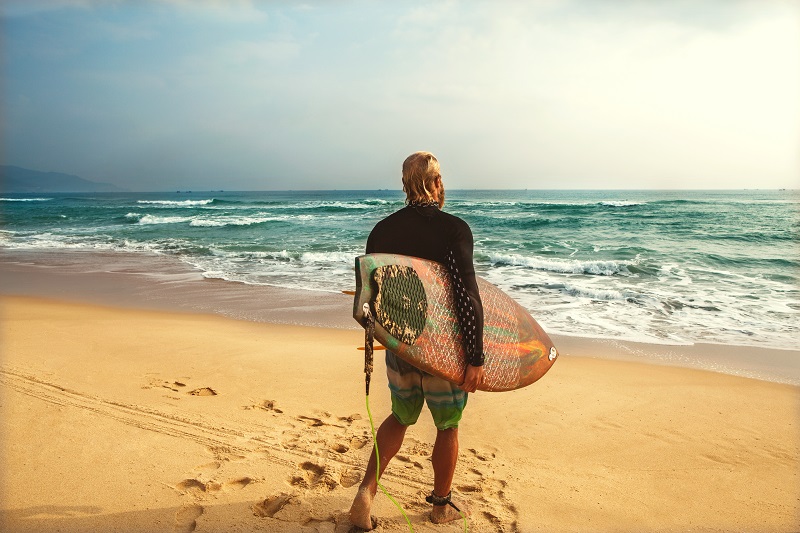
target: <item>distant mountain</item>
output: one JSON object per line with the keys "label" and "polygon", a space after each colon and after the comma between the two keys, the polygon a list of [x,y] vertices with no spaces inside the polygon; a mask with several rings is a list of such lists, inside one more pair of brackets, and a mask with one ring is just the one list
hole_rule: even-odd
{"label": "distant mountain", "polygon": [[43,172],[14,166],[0,165],[0,192],[5,193],[92,192],[120,192],[125,190],[111,184],[86,180],[77,176],[55,172]]}

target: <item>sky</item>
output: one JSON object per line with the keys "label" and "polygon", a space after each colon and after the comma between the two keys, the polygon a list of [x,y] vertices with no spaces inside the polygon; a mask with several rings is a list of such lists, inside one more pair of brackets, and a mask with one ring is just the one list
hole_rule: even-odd
{"label": "sky", "polygon": [[2,36],[2,131],[0,157],[1,164],[68,173],[138,191],[188,189],[265,190],[399,188],[402,159],[418,149],[434,152],[441,164],[445,186],[452,189],[695,189],[800,188],[800,2],[792,0],[589,0],[393,2],[330,0],[316,2],[177,0],[4,0],[0,5]]}

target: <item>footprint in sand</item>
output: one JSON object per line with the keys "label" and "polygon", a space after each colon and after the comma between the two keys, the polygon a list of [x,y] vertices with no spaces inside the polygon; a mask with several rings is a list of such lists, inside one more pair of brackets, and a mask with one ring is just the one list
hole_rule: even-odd
{"label": "footprint in sand", "polygon": [[479,460],[486,462],[493,460],[496,456],[495,452],[480,450],[474,448],[470,448],[468,451],[476,458]]}
{"label": "footprint in sand", "polygon": [[242,410],[262,410],[278,414],[282,414],[283,410],[277,407],[276,401],[272,400],[264,400],[260,402],[255,404],[242,406]]}
{"label": "footprint in sand", "polygon": [[334,490],[340,483],[324,466],[308,461],[298,464],[301,472],[290,477],[289,483],[295,487],[308,489],[313,488],[323,488],[329,490]]}
{"label": "footprint in sand", "polygon": [[187,394],[195,396],[216,396],[218,393],[213,389],[209,387],[200,387],[202,388],[195,389],[187,393]]}
{"label": "footprint in sand", "polygon": [[240,490],[252,483],[254,483],[254,480],[248,477],[243,477],[230,480],[224,483],[223,487],[226,489],[235,489]]}
{"label": "footprint in sand", "polygon": [[319,418],[311,417],[301,415],[296,418],[306,423],[310,427],[320,427],[326,425],[324,421]]}
{"label": "footprint in sand", "polygon": [[478,484],[463,484],[456,487],[457,491],[463,493],[480,493],[483,491],[482,487]]}
{"label": "footprint in sand", "polygon": [[399,454],[394,457],[400,462],[405,463],[405,468],[413,468],[424,469],[423,465],[418,461],[416,461],[410,457],[402,454]]}
{"label": "footprint in sand", "polygon": [[203,514],[204,510],[202,506],[195,504],[182,506],[175,514],[175,523],[172,530],[176,533],[192,533],[196,528],[197,524],[196,520]]}
{"label": "footprint in sand", "polygon": [[162,388],[166,388],[175,392],[179,392],[181,388],[187,386],[184,382],[177,380],[169,381],[165,381],[153,376],[149,376],[147,385],[140,386],[143,389]]}
{"label": "footprint in sand", "polygon": [[194,478],[184,480],[173,487],[184,495],[191,495],[200,500],[204,495],[221,491],[236,490],[240,490],[255,482],[252,478],[246,477],[232,479],[222,483],[212,480],[204,482]]}
{"label": "footprint in sand", "polygon": [[228,462],[245,460],[248,457],[234,453],[228,446],[209,446],[207,449],[210,455],[217,461],[214,462],[220,462],[220,467],[223,462]]}
{"label": "footprint in sand", "polygon": [[406,449],[409,455],[415,455],[425,457],[430,457],[432,452],[432,445],[414,440],[412,439]]}
{"label": "footprint in sand", "polygon": [[185,479],[174,486],[175,489],[184,494],[191,494],[197,496],[201,494],[206,492],[207,488],[206,484],[197,479]]}
{"label": "footprint in sand", "polygon": [[318,482],[321,477],[325,474],[325,467],[311,462],[304,462],[299,465],[302,470],[303,470],[304,478],[308,483],[308,484],[312,486]]}
{"label": "footprint in sand", "polygon": [[346,469],[340,476],[339,482],[344,488],[349,488],[361,482],[362,474],[358,470],[352,469]]}
{"label": "footprint in sand", "polygon": [[203,482],[197,479],[187,479],[176,485],[175,488],[185,494],[190,494],[199,499],[203,494],[213,493],[222,490],[223,486],[218,482],[211,480],[207,482]]}
{"label": "footprint in sand", "polygon": [[343,454],[350,450],[350,447],[343,443],[335,443],[330,446],[331,450],[338,453]]}
{"label": "footprint in sand", "polygon": [[296,434],[289,434],[288,438],[284,439],[281,443],[281,447],[288,449],[306,449],[308,441],[300,436]]}
{"label": "footprint in sand", "polygon": [[361,436],[352,437],[349,444],[352,449],[357,450],[361,449],[370,442],[371,437],[365,435]]}
{"label": "footprint in sand", "polygon": [[276,494],[269,497],[257,504],[252,506],[252,508],[254,515],[262,518],[267,517],[271,518],[282,509],[289,502],[293,495],[283,492],[280,493]]}
{"label": "footprint in sand", "polygon": [[212,462],[202,465],[195,467],[195,470],[200,471],[211,471],[219,469],[221,467],[221,463],[218,461],[212,461]]}

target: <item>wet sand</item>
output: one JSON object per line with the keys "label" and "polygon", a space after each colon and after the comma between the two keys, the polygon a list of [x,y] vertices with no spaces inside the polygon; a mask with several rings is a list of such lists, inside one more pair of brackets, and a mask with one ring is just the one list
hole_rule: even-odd
{"label": "wet sand", "polygon": [[[129,308],[214,314],[241,320],[359,330],[359,326],[352,318],[352,297],[341,293],[298,290],[204,278],[200,273],[171,256],[134,253],[57,250],[53,251],[4,250],[0,257],[0,294],[16,296],[33,296]],[[560,350],[578,355],[701,369],[800,386],[800,350],[706,344],[682,346],[558,335],[550,333]],[[354,279],[342,280],[342,290],[354,289]]]}

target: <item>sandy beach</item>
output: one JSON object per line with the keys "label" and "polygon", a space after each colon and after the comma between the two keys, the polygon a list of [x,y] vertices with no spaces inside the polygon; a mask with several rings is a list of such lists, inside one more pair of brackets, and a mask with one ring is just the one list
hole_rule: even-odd
{"label": "sandy beach", "polygon": [[[1,522],[3,531],[166,531],[265,531],[342,532],[351,530],[346,513],[372,446],[364,398],[360,331],[250,322],[205,314],[132,309],[9,295],[2,300],[2,366],[0,372],[3,448]],[[791,532],[800,530],[799,429],[800,388],[793,386],[691,369],[585,357],[576,342],[541,381],[520,391],[472,394],[461,430],[461,451],[453,492],[471,503],[470,531],[715,531]],[[385,485],[404,507],[416,531],[461,531],[462,524],[431,525],[423,497],[430,488],[432,425],[420,419],[384,477]],[[400,512],[380,493],[374,508],[379,531],[408,531]],[[378,421],[388,412],[388,392],[383,385],[383,364],[379,357],[370,403]]]}
{"label": "sandy beach", "polygon": [[[365,533],[462,533],[800,533],[800,18],[800,0],[585,0],[396,2],[225,0],[0,0],[1,101],[0,168],[0,533]],[[468,393],[462,417],[463,395],[422,377],[441,432],[426,406],[413,426],[402,427],[393,417],[384,346],[378,345],[366,394],[364,306],[371,307],[377,338],[420,367],[446,375],[468,390],[530,384],[513,391]],[[417,384],[389,357],[398,421],[416,417]],[[447,490],[469,517],[436,525],[457,515],[441,503]],[[376,470],[385,489],[371,500]]]}

